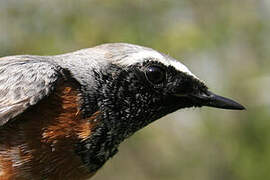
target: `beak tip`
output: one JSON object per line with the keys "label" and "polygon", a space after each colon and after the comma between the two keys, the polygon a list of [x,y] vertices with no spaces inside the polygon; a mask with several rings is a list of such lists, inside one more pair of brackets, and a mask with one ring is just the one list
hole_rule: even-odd
{"label": "beak tip", "polygon": [[245,110],[246,111],[247,110],[244,106],[239,104],[237,107],[233,107],[232,110]]}
{"label": "beak tip", "polygon": [[247,110],[246,107],[245,107],[242,105],[240,105],[239,108],[239,110],[243,110],[246,111]]}
{"label": "beak tip", "polygon": [[209,106],[223,109],[238,110],[246,110],[246,108],[242,105],[235,101],[221,96],[215,94],[211,92],[208,92],[208,94],[211,94],[209,101],[206,105],[207,106]]}
{"label": "beak tip", "polygon": [[234,104],[222,106],[211,106],[214,107],[222,109],[233,110],[241,110],[246,111],[247,110],[243,105],[236,103]]}
{"label": "beak tip", "polygon": [[224,107],[225,109],[238,110],[246,110],[246,108],[242,105],[239,103],[230,99],[224,98],[226,101],[226,103]]}

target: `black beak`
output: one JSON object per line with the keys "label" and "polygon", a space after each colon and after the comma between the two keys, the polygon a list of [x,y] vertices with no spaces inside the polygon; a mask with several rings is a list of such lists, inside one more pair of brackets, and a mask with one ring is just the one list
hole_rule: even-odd
{"label": "black beak", "polygon": [[207,106],[224,109],[239,110],[245,110],[245,107],[238,103],[232,100],[215,94],[209,91],[205,91],[207,92],[203,92],[196,94],[189,94],[188,97],[189,97],[199,104],[199,105],[203,106]]}

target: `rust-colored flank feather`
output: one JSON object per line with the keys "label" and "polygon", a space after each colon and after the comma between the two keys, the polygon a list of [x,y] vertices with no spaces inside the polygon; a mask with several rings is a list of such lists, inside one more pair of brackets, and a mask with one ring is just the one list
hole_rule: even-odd
{"label": "rust-colored flank feather", "polygon": [[48,179],[52,180],[63,179],[76,180],[89,178],[95,173],[88,171],[74,151],[75,144],[88,138],[91,134],[93,129],[98,121],[99,112],[94,113],[90,118],[83,119],[79,110],[79,94],[76,88],[76,86],[71,83],[61,83],[53,94],[43,100],[38,104],[21,115],[14,121],[4,126],[0,131],[0,180],[18,180],[41,179]]}

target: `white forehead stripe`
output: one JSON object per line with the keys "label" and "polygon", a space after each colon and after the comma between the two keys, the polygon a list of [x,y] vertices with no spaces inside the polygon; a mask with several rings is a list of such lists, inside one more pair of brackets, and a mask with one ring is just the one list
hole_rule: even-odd
{"label": "white forehead stripe", "polygon": [[152,50],[140,50],[139,52],[135,53],[132,54],[122,59],[117,63],[119,63],[123,65],[127,65],[127,66],[138,63],[141,63],[146,60],[145,59],[158,61],[167,66],[172,66],[177,70],[188,74],[198,79],[186,66],[178,61],[171,58],[171,59],[168,58],[163,56],[163,55],[156,51]]}
{"label": "white forehead stripe", "polygon": [[175,69],[186,73],[189,75],[190,75],[198,79],[185,65],[176,60],[169,60],[171,66],[175,67]]}

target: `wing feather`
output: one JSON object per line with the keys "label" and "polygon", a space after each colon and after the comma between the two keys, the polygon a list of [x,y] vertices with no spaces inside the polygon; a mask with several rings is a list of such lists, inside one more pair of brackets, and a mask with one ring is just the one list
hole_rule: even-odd
{"label": "wing feather", "polygon": [[8,57],[0,58],[0,127],[6,123],[20,114],[30,107],[36,104],[45,97],[49,95],[55,88],[57,83],[62,79],[63,79],[65,70],[59,66],[38,56],[12,56]]}

